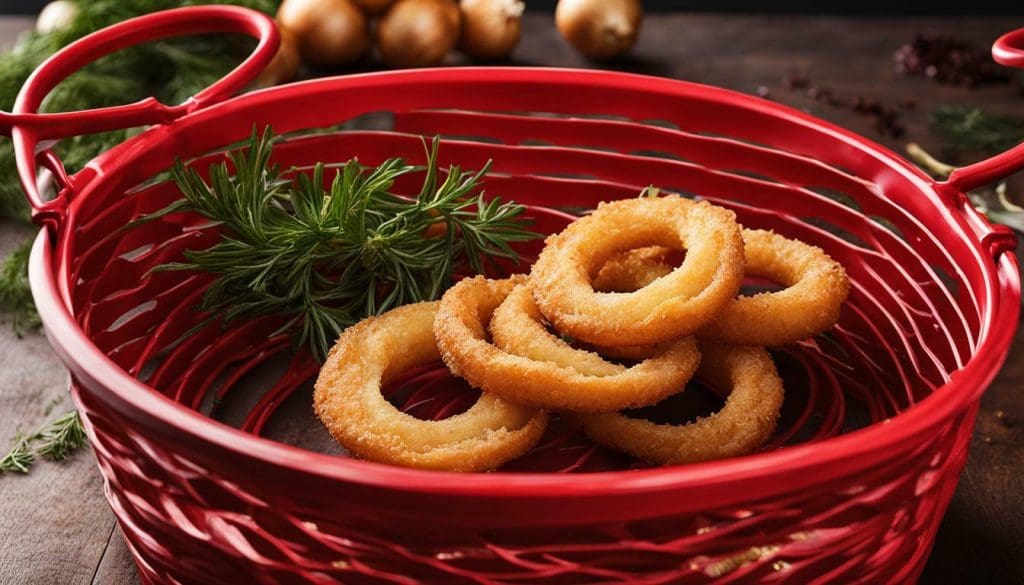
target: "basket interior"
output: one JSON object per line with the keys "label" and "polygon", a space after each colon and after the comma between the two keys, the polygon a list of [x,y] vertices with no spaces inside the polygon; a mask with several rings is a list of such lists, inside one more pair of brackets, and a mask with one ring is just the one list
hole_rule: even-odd
{"label": "basket interior", "polygon": [[[969,260],[968,245],[943,226],[915,219],[929,202],[919,195],[924,181],[896,164],[867,154],[848,140],[769,111],[750,98],[732,103],[698,88],[674,96],[621,88],[623,95],[609,95],[608,87],[579,86],[568,99],[559,84],[533,84],[520,103],[497,104],[485,86],[459,94],[403,92],[401,105],[352,98],[348,103],[376,103],[373,108],[348,105],[325,110],[331,98],[352,97],[351,90],[326,83],[289,100],[287,111],[274,105],[285,97],[269,91],[245,107],[221,114],[216,132],[201,133],[201,124],[183,125],[177,138],[135,154],[131,172],[115,173],[75,204],[69,280],[75,318],[95,344],[125,370],[176,401],[245,431],[326,453],[342,453],[313,415],[311,389],[318,365],[306,354],[294,354],[287,336],[271,336],[282,320],[272,317],[228,324],[213,323],[182,339],[204,316],[193,310],[211,277],[181,272],[149,272],[158,264],[181,259],[182,250],[211,246],[218,234],[201,218],[178,213],[138,227],[125,228],[135,217],[161,209],[180,194],[157,173],[180,155],[201,172],[257,125],[272,124],[284,138],[275,148],[275,161],[285,167],[358,159],[371,166],[395,155],[421,165],[425,157],[421,136],[442,135],[441,162],[472,169],[494,160],[485,184],[487,192],[530,205],[537,231],[558,232],[569,219],[551,209],[578,214],[604,200],[633,197],[649,184],[733,209],[745,227],[770,229],[821,247],[845,266],[853,285],[838,326],[824,335],[772,351],[787,389],[782,421],[766,450],[820,440],[886,420],[930,395],[971,358],[980,335],[982,303],[973,291],[983,275]],[[632,468],[642,464],[594,445],[557,423],[534,452],[506,466],[506,470],[586,472]],[[414,372],[385,390],[392,402],[420,418],[443,418],[467,408],[478,395],[439,365]],[[692,388],[637,416],[680,422],[718,409],[722,397],[694,381]],[[414,194],[418,176],[407,176],[397,191]],[[525,271],[540,243],[522,245]]]}

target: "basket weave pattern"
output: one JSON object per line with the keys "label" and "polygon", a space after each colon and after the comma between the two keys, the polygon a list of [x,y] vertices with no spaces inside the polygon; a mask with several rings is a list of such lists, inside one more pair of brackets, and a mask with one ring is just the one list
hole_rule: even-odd
{"label": "basket weave pattern", "polygon": [[[116,388],[65,351],[110,500],[146,583],[386,583],[811,582],[907,583],[917,579],[962,467],[982,385],[951,387],[950,378],[974,361],[1001,307],[985,291],[992,281],[992,253],[949,226],[954,208],[928,192],[935,183],[867,143],[775,105],[712,88],[612,74],[519,70],[512,79],[469,69],[332,79],[259,93],[178,120],[166,130],[174,139],[125,144],[99,159],[97,166],[114,165],[74,201],[65,240],[62,285],[76,326],[109,361],[102,366],[145,383]],[[166,403],[142,407],[132,400],[157,393],[203,415],[271,360],[289,356],[290,344],[274,317],[207,327],[181,339],[203,316],[194,310],[210,276],[150,270],[216,241],[217,232],[200,218],[178,213],[138,226],[130,222],[180,197],[174,185],[154,179],[179,156],[201,172],[251,132],[254,119],[290,137],[275,147],[274,158],[284,168],[357,158],[369,166],[395,155],[420,165],[424,158],[422,136],[443,135],[440,163],[476,168],[494,159],[486,190],[530,205],[539,232],[557,232],[570,218],[548,207],[577,212],[605,200],[632,197],[651,184],[731,208],[746,227],[770,229],[821,247],[847,267],[854,288],[834,331],[775,353],[788,391],[782,426],[762,455],[695,466],[688,481],[663,478],[691,469],[637,470],[607,475],[584,473],[633,469],[637,464],[554,435],[539,452],[495,474],[455,478],[449,488],[422,489],[437,473],[385,480],[393,469],[299,452],[267,454],[268,444],[240,434],[211,436],[225,431]],[[267,383],[240,428],[261,435],[289,396],[301,396],[317,365],[301,353]],[[858,428],[877,437],[846,443],[841,456],[782,475],[774,467],[794,469],[789,452],[805,461]],[[437,379],[418,378],[424,394],[437,394],[435,416],[457,401]],[[909,428],[903,413],[949,406],[945,415],[929,424]],[[502,477],[517,486],[544,479],[565,483],[569,491],[504,488]],[[413,193],[418,176],[409,175],[396,185],[397,192]],[[457,487],[490,481],[488,489],[457,495]],[[605,482],[631,483],[633,492],[603,488]],[[905,429],[899,440],[876,438]],[[521,249],[527,260],[540,243]],[[384,121],[366,130],[373,113]]]}
{"label": "basket weave pattern", "polygon": [[[1005,359],[1020,312],[1020,279],[1013,233],[976,213],[965,193],[1024,169],[1024,145],[959,170],[939,184],[889,151],[863,138],[777,104],[710,87],[625,74],[527,68],[452,68],[326,78],[233,97],[273,59],[280,37],[270,17],[237,7],[206,5],[156,13],[114,25],[64,47],[30,77],[10,113],[0,111],[0,132],[11,137],[21,183],[41,231],[29,262],[31,286],[52,346],[71,370],[73,390],[104,477],[106,493],[146,584],[335,583],[909,583],[919,576],[964,462],[981,394]],[[653,469],[600,449],[555,423],[535,451],[492,474],[448,474],[407,470],[318,453],[299,437],[293,446],[263,439],[305,394],[318,366],[307,354],[292,355],[280,318],[268,317],[221,325],[194,310],[211,276],[151,269],[218,241],[218,228],[191,214],[173,213],[142,224],[134,222],[181,196],[163,174],[178,158],[202,172],[250,134],[255,123],[291,137],[275,147],[274,160],[286,169],[357,158],[368,166],[395,156],[423,164],[423,137],[442,135],[441,162],[475,170],[493,159],[487,191],[526,204],[539,232],[552,233],[601,201],[634,196],[650,185],[729,207],[746,227],[769,229],[820,247],[845,266],[853,285],[837,326],[824,335],[774,351],[787,392],[779,429],[762,453],[727,460]],[[45,97],[59,82],[97,58],[128,46],[185,34],[243,34],[260,39],[252,55],[222,79],[176,107],[150,100],[85,112],[38,114]],[[474,398],[439,368],[411,373],[389,399],[415,416],[441,419]],[[49,141],[128,127],[148,128],[68,177]],[[998,39],[992,55],[1004,65],[1024,67],[1024,28]],[[233,428],[213,421],[223,400],[248,399],[248,415]],[[39,188],[39,166],[52,172],[56,192],[49,197]],[[394,190],[411,195],[419,177],[407,174]],[[540,243],[519,250],[528,261]]]}
{"label": "basket weave pattern", "polygon": [[[965,461],[974,412],[967,413],[922,444],[868,474],[823,484],[814,491],[778,499],[752,500],[749,505],[637,521],[556,528],[547,533],[534,527],[482,530],[473,525],[444,523],[443,513],[429,523],[381,508],[346,506],[343,497],[309,491],[301,476],[234,482],[207,466],[219,455],[204,452],[204,464],[193,460],[178,445],[130,432],[131,422],[91,403],[87,394],[79,393],[109,497],[146,583],[302,583],[331,582],[560,583],[637,582],[638,569],[646,583],[699,583],[712,578],[777,583],[903,583],[913,581],[922,570],[935,533]],[[266,488],[279,482],[290,484],[288,493]],[[297,510],[296,493],[307,501]]]}

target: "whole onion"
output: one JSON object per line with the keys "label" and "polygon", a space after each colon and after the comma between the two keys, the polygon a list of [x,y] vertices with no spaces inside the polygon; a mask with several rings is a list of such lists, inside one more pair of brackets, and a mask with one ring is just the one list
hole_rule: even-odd
{"label": "whole onion", "polygon": [[380,20],[377,30],[377,39],[381,57],[384,63],[392,67],[403,68],[428,66],[440,63],[455,46],[459,38],[460,16],[458,7],[453,0],[398,0]]}
{"label": "whole onion", "polygon": [[589,58],[599,60],[611,59],[627,52],[635,43],[642,20],[643,13],[640,0],[559,0],[555,14],[557,27],[561,33],[574,48]]}
{"label": "whole onion", "polygon": [[521,17],[526,5],[521,0],[461,0],[460,5],[462,20],[462,29],[460,47],[470,57],[483,60],[489,60],[507,58],[518,44],[521,32]]}
{"label": "whole onion", "polygon": [[281,36],[280,45],[277,52],[271,61],[255,80],[254,85],[258,87],[268,87],[292,81],[297,74],[301,64],[297,41],[292,33],[286,29],[280,29]]}
{"label": "whole onion", "polygon": [[35,28],[38,33],[44,34],[68,28],[78,13],[78,6],[71,0],[54,0],[46,5],[39,14],[37,18]]}
{"label": "whole onion", "polygon": [[278,9],[277,18],[280,27],[295,35],[302,61],[315,67],[338,67],[350,64],[364,54],[371,44],[367,16],[350,0],[285,0]]}

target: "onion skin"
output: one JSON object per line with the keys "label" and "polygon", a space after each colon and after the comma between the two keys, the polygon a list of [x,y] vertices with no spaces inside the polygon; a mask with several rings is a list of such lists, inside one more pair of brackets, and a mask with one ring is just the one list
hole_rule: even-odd
{"label": "onion skin", "polygon": [[279,28],[280,32],[280,45],[277,52],[271,61],[254,82],[255,87],[270,87],[294,80],[301,65],[301,59],[298,48],[298,43],[293,34],[289,30]]}
{"label": "onion skin", "polygon": [[285,0],[278,9],[277,20],[280,27],[292,33],[298,41],[298,48],[302,61],[312,66],[326,68],[339,67],[351,64],[365,54],[370,45],[370,34],[366,15],[350,0]]}
{"label": "onion skin", "polygon": [[394,0],[353,0],[353,2],[367,14],[372,16],[381,14],[389,8],[394,2]]}
{"label": "onion skin", "polygon": [[398,0],[378,22],[377,37],[381,59],[386,65],[396,68],[423,67],[440,64],[455,46],[459,37],[461,19],[458,7],[453,0]]}
{"label": "onion skin", "polygon": [[635,43],[643,17],[642,7],[639,0],[559,0],[555,13],[556,25],[563,36],[576,50],[591,59],[598,60],[608,60],[622,55],[629,51]]}
{"label": "onion skin", "polygon": [[460,7],[462,18],[462,33],[459,48],[470,57],[480,60],[494,60],[505,59],[512,53],[519,41],[521,34],[521,16],[526,6],[521,0],[461,0]]}

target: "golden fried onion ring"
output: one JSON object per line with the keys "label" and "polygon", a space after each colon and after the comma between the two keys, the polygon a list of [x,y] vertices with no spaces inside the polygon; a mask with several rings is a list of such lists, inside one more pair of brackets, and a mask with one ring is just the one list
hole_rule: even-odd
{"label": "golden fried onion ring", "polygon": [[[646,197],[601,204],[593,213],[570,224],[562,233],[549,237],[530,275],[529,286],[541,313],[561,332],[586,342],[604,346],[655,344],[688,335],[709,322],[739,291],[744,271],[743,242],[733,212],[704,202],[699,203],[676,196],[658,198]],[[627,293],[603,293],[595,291],[590,278],[611,257],[622,250],[649,246],[684,248],[687,252],[682,265],[639,290]]]}
{"label": "golden fried onion ring", "polygon": [[[749,296],[741,295],[725,306],[713,321],[696,332],[699,338],[719,340],[737,344],[777,346],[812,337],[834,326],[849,291],[849,280],[842,266],[817,247],[764,230],[744,229],[742,233],[745,249],[747,275],[767,278],[786,287],[780,291],[764,292]],[[673,270],[664,260],[668,250],[664,248],[640,248],[616,254],[599,270],[593,282],[596,289],[620,291],[637,290],[649,285]]]}
{"label": "golden fried onion ring", "polygon": [[399,307],[380,316],[366,319],[346,329],[330,353],[315,384],[314,403],[316,413],[335,439],[350,452],[368,460],[426,469],[461,471],[481,471],[493,469],[527,452],[542,437],[548,418],[544,412],[507,402],[494,394],[485,393],[466,411],[443,420],[431,421],[418,419],[397,409],[381,395],[381,386],[409,368],[435,361],[440,357],[433,333],[433,325],[439,302],[424,302]]}
{"label": "golden fried onion ring", "polygon": [[522,278],[494,281],[479,277],[461,280],[444,294],[433,328],[442,357],[453,373],[465,379],[472,385],[517,403],[543,408],[584,412],[612,412],[627,407],[653,404],[682,389],[694,370],[699,357],[694,340],[681,340],[668,346],[664,351],[630,368],[604,362],[595,353],[583,358],[589,360],[592,370],[582,374],[578,369],[557,363],[552,357],[534,353],[536,360],[503,350],[487,340],[487,328],[496,310],[505,301],[518,312],[530,314],[529,320],[513,314],[503,329],[507,334],[524,327],[555,340],[544,328],[532,299],[524,287],[514,288],[523,282]]}
{"label": "golden fried onion ring", "polygon": [[584,414],[566,413],[561,416],[577,426],[594,442],[656,464],[677,464],[732,457],[753,452],[765,443],[774,431],[783,401],[783,387],[771,357],[763,348],[727,345],[716,342],[701,342],[702,359],[697,374],[716,387],[732,389],[721,411],[709,416],[684,425],[660,424],[645,420],[631,418],[621,413]]}
{"label": "golden fried onion ring", "polygon": [[592,280],[593,287],[596,291],[605,292],[633,292],[672,272],[673,268],[667,261],[669,249],[664,247],[652,246],[622,251],[610,257],[599,270]]}

